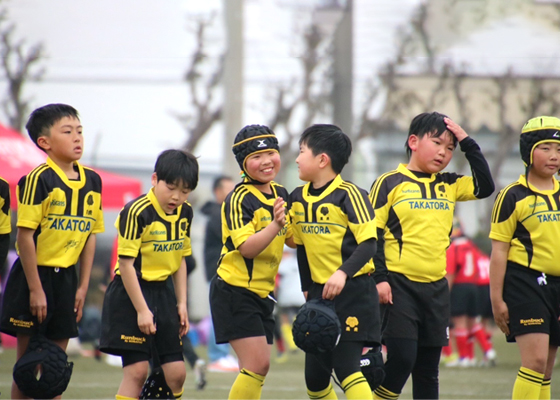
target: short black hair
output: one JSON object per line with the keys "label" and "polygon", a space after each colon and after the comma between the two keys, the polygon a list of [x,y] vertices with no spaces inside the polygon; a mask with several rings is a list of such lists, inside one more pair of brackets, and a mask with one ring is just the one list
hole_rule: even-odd
{"label": "short black hair", "polygon": [[158,157],[155,164],[154,171],[156,173],[158,182],[162,180],[169,184],[176,184],[182,181],[191,191],[195,189],[198,183],[199,171],[199,166],[196,157],[187,151],[171,149],[162,152]]}
{"label": "short black hair", "polygon": [[220,188],[221,188],[224,181],[232,181],[233,183],[233,179],[229,176],[225,175],[220,175],[214,179],[212,186],[212,190],[215,191]]}
{"label": "short black hair", "polygon": [[316,124],[307,128],[302,134],[299,141],[300,146],[303,144],[309,148],[315,156],[324,153],[328,155],[331,160],[331,167],[335,173],[340,174],[342,170],[347,163],[352,152],[352,144],[350,139],[338,126],[330,124]]}
{"label": "short black hair", "polygon": [[[438,112],[433,112],[431,113],[422,113],[413,118],[411,122],[406,142],[405,143],[405,147],[408,157],[410,157],[412,152],[408,143],[408,138],[413,135],[417,136],[420,139],[426,135],[429,135],[433,137],[440,137],[444,132],[448,131],[444,118],[448,118],[447,116]],[[449,132],[452,138],[454,146],[455,148],[457,145],[457,138],[453,133]]]}
{"label": "short black hair", "polygon": [[32,112],[26,125],[26,128],[31,139],[41,150],[43,150],[37,143],[39,137],[45,136],[49,136],[51,127],[62,118],[67,117],[75,118],[79,120],[79,115],[76,109],[71,106],[64,104],[49,104],[36,109]]}

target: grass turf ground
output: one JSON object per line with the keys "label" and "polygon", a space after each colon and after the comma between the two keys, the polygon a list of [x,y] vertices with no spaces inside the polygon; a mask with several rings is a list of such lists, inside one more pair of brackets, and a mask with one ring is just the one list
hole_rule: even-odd
{"label": "grass turf ground", "polygon": [[[498,356],[498,366],[491,368],[473,368],[463,369],[442,367],[440,371],[440,399],[509,399],[520,361],[517,347],[513,344],[507,344],[500,334],[494,340]],[[74,370],[69,387],[62,397],[66,399],[113,399],[122,376],[120,368],[111,366],[94,358],[74,356],[70,358],[74,363]],[[280,363],[273,361],[262,392],[262,399],[307,399],[303,375],[304,363],[304,354],[299,351],[290,354],[286,362]],[[187,366],[187,377],[183,399],[227,399],[230,387],[236,377],[236,373],[207,373],[208,384],[204,390],[199,391],[195,390],[193,372]],[[11,373],[15,358],[15,350],[6,349],[0,356],[0,399],[10,398]],[[553,378],[552,387],[552,398],[560,398],[560,377]],[[401,399],[412,399],[410,379],[403,391]],[[201,355],[207,354],[205,347],[197,347],[197,352]],[[341,390],[336,387],[339,398],[345,398]],[[560,374],[557,367],[555,374]]]}

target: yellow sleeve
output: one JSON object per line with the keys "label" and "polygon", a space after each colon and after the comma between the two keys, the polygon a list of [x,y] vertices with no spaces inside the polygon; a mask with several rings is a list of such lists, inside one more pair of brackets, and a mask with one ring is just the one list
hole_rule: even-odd
{"label": "yellow sleeve", "polygon": [[508,196],[508,190],[506,189],[500,191],[496,198],[491,215],[491,227],[489,237],[494,240],[510,243],[514,235],[518,220],[515,201],[512,195]]}
{"label": "yellow sleeve", "polygon": [[456,184],[457,196],[456,194],[457,201],[466,201],[475,200],[479,199],[474,195],[475,188],[474,185],[474,181],[472,177],[468,176],[462,176],[456,180]]}

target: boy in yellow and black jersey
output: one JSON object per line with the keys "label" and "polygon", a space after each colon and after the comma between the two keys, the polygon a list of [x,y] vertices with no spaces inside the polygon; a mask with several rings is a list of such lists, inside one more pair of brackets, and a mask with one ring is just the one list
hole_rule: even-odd
{"label": "boy in yellow and black jersey", "polygon": [[[493,192],[494,186],[488,165],[477,144],[460,126],[444,115],[435,112],[421,114],[412,119],[405,148],[410,158],[408,165],[402,164],[395,170],[384,174],[373,183],[370,194],[377,221],[379,244],[374,260],[376,269],[375,277],[381,304],[385,304],[383,340],[387,348],[386,377],[382,385],[375,390],[375,398],[397,399],[411,372],[413,377],[413,398],[418,399],[435,399],[439,397],[438,368],[441,349],[448,341],[449,303],[449,291],[446,277],[446,250],[449,245],[456,202],[486,198]],[[458,141],[469,163],[473,177],[453,173],[441,172],[450,161]]]}
{"label": "boy in yellow and black jersey", "polygon": [[[96,243],[95,234],[104,231],[103,215],[101,208],[101,180],[98,173],[77,163],[82,156],[84,145],[81,124],[77,112],[73,107],[62,104],[51,104],[34,110],[26,126],[32,140],[48,155],[47,162],[37,167],[19,181],[17,189],[18,205],[17,236],[16,247],[19,255],[9,275],[4,296],[0,329],[4,332],[17,337],[17,359],[23,355],[28,345],[30,336],[38,331],[38,324],[46,324],[41,327],[44,334],[65,350],[70,337],[78,337],[77,323],[80,319],[88,287]],[[25,394],[13,382],[12,387],[12,398],[21,398]],[[78,280],[75,265],[80,260],[80,275]]]}
{"label": "boy in yellow and black jersey", "polygon": [[541,116],[529,120],[522,128],[520,139],[520,151],[527,173],[503,189],[496,198],[492,215],[491,228],[492,250],[490,268],[490,281],[492,308],[497,325],[506,335],[508,342],[517,342],[521,357],[521,365],[514,384],[512,399],[551,399],[551,378],[557,349],[560,344],[560,264],[560,250],[557,244],[560,233],[560,185],[554,176],[560,169],[560,118]]}
{"label": "boy in yellow and black jersey", "polygon": [[373,209],[367,197],[367,192],[342,179],[340,174],[352,151],[351,140],[336,125],[320,124],[306,128],[300,139],[300,153],[297,159],[300,179],[309,183],[296,189],[290,194],[291,216],[302,288],[308,300],[319,298],[332,300],[342,327],[340,342],[331,352],[317,354],[306,354],[305,377],[309,398],[337,399],[330,380],[333,368],[348,399],[372,399],[371,388],[360,370],[360,359],[363,347],[372,347],[380,344],[380,322],[378,298],[375,283],[370,275],[375,270],[372,260],[376,247],[376,227]]}
{"label": "boy in yellow and black jersey", "polygon": [[250,125],[241,129],[235,137],[232,150],[243,173],[244,178],[226,198],[222,206],[222,231],[223,245],[216,276],[212,279],[210,287],[210,303],[217,344],[229,342],[239,359],[240,372],[230,390],[228,399],[257,399],[261,397],[262,387],[270,365],[270,348],[273,342],[274,321],[273,312],[275,301],[273,294],[275,281],[286,240],[292,237],[291,227],[285,215],[288,193],[284,188],[273,181],[281,166],[278,142],[274,133],[270,128],[260,125]]}
{"label": "boy in yellow and black jersey", "polygon": [[2,273],[1,278],[5,279],[3,273],[10,242],[11,223],[10,198],[10,191],[8,182],[0,177],[0,273]]}
{"label": "boy in yellow and black jersey", "polygon": [[233,286],[244,287],[263,298],[268,296],[274,289],[275,278],[282,255],[288,227],[284,226],[277,236],[272,241],[257,257],[249,260],[244,258],[236,248],[255,232],[259,232],[271,223],[271,217],[274,213],[274,201],[280,197],[287,203],[288,196],[287,189],[274,182],[270,182],[271,195],[263,193],[253,185],[241,184],[232,191],[224,203],[222,214],[222,231],[225,236],[224,247],[219,264],[219,276]]}
{"label": "boy in yellow and black jersey", "polygon": [[[146,194],[128,203],[121,211],[115,224],[118,231],[118,261],[115,267],[115,278],[108,286],[103,305],[100,347],[102,352],[122,356],[123,376],[116,399],[137,398],[148,375],[151,341],[155,341],[155,346],[169,387],[177,398],[181,397],[186,373],[183,361],[181,339],[188,330],[186,257],[192,255],[190,235],[193,214],[192,207],[186,202],[190,192],[196,188],[198,181],[198,164],[196,158],[189,153],[178,150],[167,150],[158,155],[151,181],[153,188]],[[169,277],[173,278],[173,286],[167,283]]]}

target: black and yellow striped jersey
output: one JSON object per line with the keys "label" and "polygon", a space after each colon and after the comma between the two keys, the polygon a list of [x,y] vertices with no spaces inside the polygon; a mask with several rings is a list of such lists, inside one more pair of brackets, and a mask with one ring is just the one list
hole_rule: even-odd
{"label": "black and yellow striped jersey", "polygon": [[11,232],[11,222],[10,199],[10,193],[9,186],[8,182],[0,177],[0,234],[7,234]]}
{"label": "black and yellow striped jersey", "polygon": [[240,183],[235,188],[226,198],[222,206],[222,238],[223,244],[217,274],[230,285],[246,288],[263,298],[267,297],[275,288],[275,280],[284,249],[285,240],[293,235],[288,213],[286,210],[286,224],[271,243],[255,258],[249,259],[242,256],[238,249],[249,237],[263,229],[273,221],[273,206],[277,197],[283,197],[287,208],[288,194],[285,188],[275,182],[271,182],[272,195],[265,195],[252,184]]}
{"label": "black and yellow striped jersey", "polygon": [[[309,193],[311,183],[296,188],[290,195],[292,225],[295,244],[304,246],[311,275],[313,282],[324,285],[330,277],[352,254],[359,244],[368,239],[377,239],[376,223],[372,206],[367,196],[367,192],[337,175],[328,187],[319,196],[314,196]],[[373,261],[369,260],[354,276],[370,273],[374,271]]]}
{"label": "black and yellow striped jersey", "polygon": [[[166,214],[160,205],[152,189],[149,192],[128,203],[121,211],[116,221],[115,225],[118,231],[118,256],[135,257],[134,264],[138,277],[146,281],[164,281],[178,270],[181,264],[182,258],[192,254],[190,236],[190,231],[193,215],[192,206],[186,202],[177,208],[174,214]],[[120,276],[118,261],[114,272]]]}
{"label": "black and yellow striped jersey", "polygon": [[90,234],[96,234],[104,231],[104,224],[101,198],[102,182],[98,174],[92,170],[83,166],[76,162],[75,167],[80,177],[76,180],[70,180],[62,170],[48,157],[47,162],[37,167],[28,174],[20,179],[17,189],[18,206],[17,221],[17,226],[35,230],[34,238],[37,252],[37,264],[43,266],[66,268],[76,263]]}
{"label": "black and yellow striped jersey", "polygon": [[556,244],[560,236],[560,185],[554,179],[554,188],[550,190],[539,190],[532,186],[527,187],[527,182],[523,174],[517,181],[509,185],[499,192],[496,198],[491,219],[491,229],[489,237],[494,240],[510,243],[510,249],[508,255],[508,261],[542,272],[556,276],[560,276],[560,247]]}
{"label": "black and yellow striped jersey", "polygon": [[400,164],[397,169],[382,175],[374,183],[370,192],[370,198],[374,208],[378,227],[384,230],[384,250],[387,270],[404,274],[410,280],[421,282],[434,282],[444,277],[446,273],[446,250],[450,243],[450,237],[456,201],[476,200],[473,178],[452,173],[423,174],[411,172],[404,164]]}

